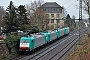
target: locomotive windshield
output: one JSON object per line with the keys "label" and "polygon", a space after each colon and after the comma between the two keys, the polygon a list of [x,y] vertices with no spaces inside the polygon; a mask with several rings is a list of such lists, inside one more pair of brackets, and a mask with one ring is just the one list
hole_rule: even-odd
{"label": "locomotive windshield", "polygon": [[21,43],[29,43],[29,40],[22,40]]}

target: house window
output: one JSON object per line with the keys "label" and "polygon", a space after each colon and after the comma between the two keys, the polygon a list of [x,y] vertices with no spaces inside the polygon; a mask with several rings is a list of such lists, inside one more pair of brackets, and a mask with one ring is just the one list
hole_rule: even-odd
{"label": "house window", "polygon": [[49,9],[48,12],[51,12],[52,11],[51,8],[47,8]]}
{"label": "house window", "polygon": [[57,23],[60,23],[60,21],[61,20],[57,19]]}
{"label": "house window", "polygon": [[46,8],[46,12],[48,12],[48,8]]}
{"label": "house window", "polygon": [[54,8],[51,8],[51,12],[54,12]]}
{"label": "house window", "polygon": [[55,17],[54,16],[54,14],[51,14],[51,18]]}
{"label": "house window", "polygon": [[54,12],[56,12],[56,8],[54,8]]}
{"label": "house window", "polygon": [[43,11],[46,11],[46,8],[44,8]]}
{"label": "house window", "polygon": [[60,8],[60,13],[62,13],[62,8]]}
{"label": "house window", "polygon": [[59,10],[61,9],[57,8],[57,12],[61,11]]}
{"label": "house window", "polygon": [[51,19],[51,23],[54,23],[54,19]]}
{"label": "house window", "polygon": [[60,14],[58,14],[57,13],[56,18],[59,18],[60,16]]}

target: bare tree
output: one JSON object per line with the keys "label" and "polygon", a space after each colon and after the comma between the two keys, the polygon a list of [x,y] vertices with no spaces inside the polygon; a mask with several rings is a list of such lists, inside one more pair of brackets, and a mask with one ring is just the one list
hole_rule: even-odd
{"label": "bare tree", "polygon": [[86,13],[89,14],[89,2],[87,0],[83,0],[84,4],[83,3],[83,8]]}
{"label": "bare tree", "polygon": [[[82,7],[85,13],[88,14],[88,8],[89,4],[88,6],[88,0],[82,0]],[[76,9],[79,9],[79,4],[77,4],[75,5]],[[78,0],[77,0],[78,2],[80,1]]]}
{"label": "bare tree", "polygon": [[85,12],[89,15],[89,22],[90,20],[90,0],[83,0],[84,4],[83,8]]}
{"label": "bare tree", "polygon": [[26,8],[28,12],[29,16],[28,16],[30,20],[30,22],[32,25],[36,25],[40,27],[40,29],[43,25],[47,25],[48,21],[48,17],[47,13],[43,11],[42,6],[42,4],[45,2],[43,0],[39,0],[37,1],[32,1],[34,2],[30,1],[32,2],[28,4],[26,4]]}
{"label": "bare tree", "polygon": [[[32,21],[32,16],[35,15],[36,16],[35,13],[36,13],[36,9],[41,6],[41,4],[44,2],[41,0],[37,0],[39,1],[32,1],[34,2],[31,1],[30,3],[26,4],[26,8],[28,12],[29,16],[28,16]],[[36,21],[36,17],[35,17],[34,18]]]}
{"label": "bare tree", "polygon": [[3,7],[4,6],[0,6],[0,27],[1,27],[4,21],[3,22],[3,18],[5,15],[5,11]]}
{"label": "bare tree", "polygon": [[36,14],[34,15],[38,15],[35,17],[37,17],[38,25],[41,26],[45,26],[47,30],[47,28],[49,26],[47,26],[49,22],[48,18],[49,20],[49,17],[47,13],[43,11],[42,7],[40,7],[36,10]]}
{"label": "bare tree", "polygon": [[64,13],[63,11],[64,14],[63,15],[64,17],[62,18],[66,18],[67,14],[68,14],[64,6],[63,5],[63,9]]}

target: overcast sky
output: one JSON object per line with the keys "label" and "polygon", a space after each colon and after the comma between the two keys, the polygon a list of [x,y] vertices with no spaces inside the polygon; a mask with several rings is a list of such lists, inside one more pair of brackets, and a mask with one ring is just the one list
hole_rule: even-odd
{"label": "overcast sky", "polygon": [[[70,14],[71,18],[73,14],[74,15],[76,16],[77,19],[79,15],[78,11],[79,12],[78,8],[77,10],[78,5],[78,1],[76,0],[54,0],[56,1],[52,0],[43,0],[46,2],[57,2],[60,6],[64,6],[66,9],[68,14]],[[12,0],[15,6],[16,5],[17,6],[21,4],[24,5],[30,3],[30,1],[35,1],[33,0]],[[0,6],[4,6],[5,9],[9,4],[10,0],[1,0],[0,2]],[[84,13],[83,15],[83,19],[85,15],[86,18],[87,17]],[[38,0],[36,0],[36,1],[37,1]]]}

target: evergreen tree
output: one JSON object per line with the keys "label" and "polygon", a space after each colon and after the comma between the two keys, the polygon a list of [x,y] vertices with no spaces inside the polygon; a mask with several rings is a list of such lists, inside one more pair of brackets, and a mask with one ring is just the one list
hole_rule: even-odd
{"label": "evergreen tree", "polygon": [[[66,19],[69,19],[65,21],[65,24],[70,27],[71,24],[71,18],[69,14],[66,16]],[[69,20],[70,19],[70,20]]]}
{"label": "evergreen tree", "polygon": [[[19,29],[24,29],[26,28],[22,26],[29,24],[28,20],[30,20],[26,17],[28,16],[27,12],[25,8],[25,6],[21,5],[17,8],[15,7],[12,1],[10,1],[10,3],[6,10],[5,19],[4,17],[6,30],[8,32],[13,32],[18,30]],[[18,28],[19,27],[21,28]]]}
{"label": "evergreen tree", "polygon": [[27,12],[25,8],[25,6],[21,5],[20,5],[17,10],[18,16],[19,25],[20,29],[24,29],[24,27],[22,28],[23,25],[25,25],[29,24],[29,21],[27,20],[29,20],[27,16],[28,16]]}
{"label": "evergreen tree", "polygon": [[76,27],[75,18],[74,14],[72,17],[72,20],[73,18],[72,22],[71,22],[73,27]]}
{"label": "evergreen tree", "polygon": [[4,18],[6,30],[8,32],[16,31],[17,29],[17,19],[16,10],[15,6],[14,6],[12,1],[10,1],[10,3],[6,10],[5,18]]}

